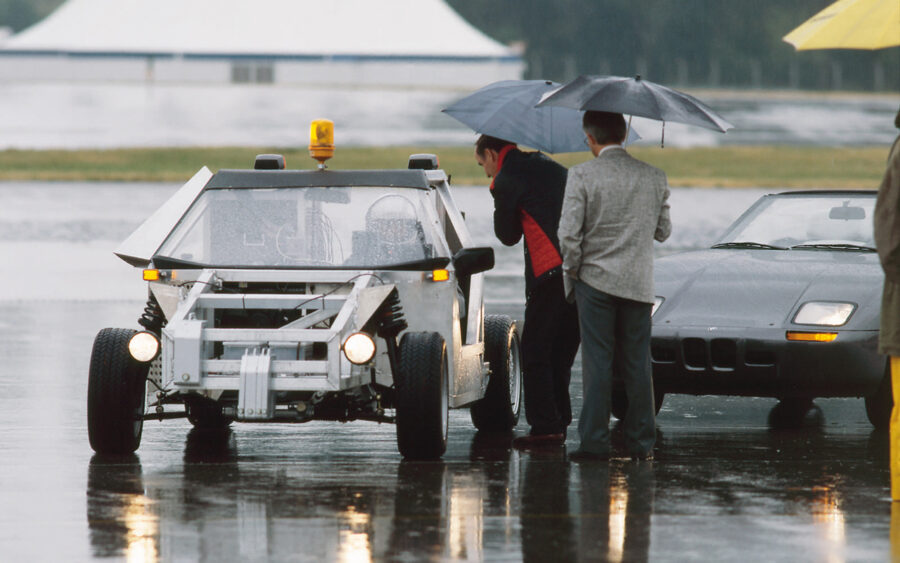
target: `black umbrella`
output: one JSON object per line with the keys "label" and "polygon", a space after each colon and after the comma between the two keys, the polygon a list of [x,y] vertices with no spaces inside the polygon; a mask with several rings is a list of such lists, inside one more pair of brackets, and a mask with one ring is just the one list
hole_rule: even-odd
{"label": "black umbrella", "polygon": [[[558,88],[558,83],[542,80],[506,80],[490,84],[464,97],[442,111],[481,134],[485,134],[550,153],[561,153],[586,151],[585,138],[582,128],[582,112],[564,107],[535,107],[543,94]],[[626,142],[633,142],[641,137],[632,131]]]}
{"label": "black umbrella", "polygon": [[687,94],[643,79],[639,76],[632,78],[613,76],[594,76],[582,75],[544,97],[537,107],[558,106],[581,110],[605,111],[643,117],[663,121],[670,121],[688,124],[724,132],[733,126],[701,101]]}

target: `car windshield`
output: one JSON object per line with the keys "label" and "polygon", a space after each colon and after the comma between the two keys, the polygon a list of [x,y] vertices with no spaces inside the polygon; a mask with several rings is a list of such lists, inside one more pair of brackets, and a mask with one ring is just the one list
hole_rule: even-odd
{"label": "car windshield", "polygon": [[435,236],[435,222],[429,213],[428,190],[379,187],[304,187],[268,189],[217,189],[204,191],[165,240],[154,258],[189,265],[243,267],[267,267],[372,268],[387,269],[397,266],[449,257],[441,236]]}
{"label": "car windshield", "polygon": [[872,218],[875,202],[875,194],[806,194],[767,196],[762,198],[739,219],[713,247],[736,247],[782,249],[798,249],[869,250],[874,247],[873,225]]}

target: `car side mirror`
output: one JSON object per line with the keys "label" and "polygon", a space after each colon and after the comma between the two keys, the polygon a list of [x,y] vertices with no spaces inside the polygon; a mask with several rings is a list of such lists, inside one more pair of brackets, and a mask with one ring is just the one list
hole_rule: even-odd
{"label": "car side mirror", "polygon": [[460,249],[453,257],[452,261],[456,270],[459,275],[470,275],[486,271],[491,269],[495,266],[494,252],[492,247],[471,247]]}
{"label": "car side mirror", "polygon": [[842,206],[837,206],[830,209],[829,214],[829,219],[840,220],[863,220],[866,216],[864,207],[850,207],[848,202],[844,202]]}

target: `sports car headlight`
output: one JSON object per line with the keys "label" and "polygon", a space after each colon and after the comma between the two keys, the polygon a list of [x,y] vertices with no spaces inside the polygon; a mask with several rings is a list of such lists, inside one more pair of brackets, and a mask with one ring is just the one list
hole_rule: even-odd
{"label": "sports car headlight", "polygon": [[133,335],[129,341],[128,348],[130,355],[136,360],[143,363],[150,362],[156,358],[160,349],[160,343],[157,337],[150,332],[142,331]]}
{"label": "sports car headlight", "polygon": [[343,351],[348,360],[352,363],[358,365],[367,363],[373,358],[376,348],[374,340],[369,334],[358,332],[349,336],[345,341],[343,345]]}
{"label": "sports car headlight", "polygon": [[660,296],[655,296],[651,311],[651,317],[652,317],[663,303],[665,300],[665,298]]}
{"label": "sports car headlight", "polygon": [[856,308],[856,305],[851,303],[829,302],[807,302],[802,305],[795,316],[793,322],[797,324],[827,326],[840,326],[846,323]]}

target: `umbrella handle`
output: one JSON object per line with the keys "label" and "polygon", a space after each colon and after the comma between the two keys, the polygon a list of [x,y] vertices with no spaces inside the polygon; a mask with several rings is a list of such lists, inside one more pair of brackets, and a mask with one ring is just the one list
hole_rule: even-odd
{"label": "umbrella handle", "polygon": [[662,121],[662,125],[661,142],[661,148],[664,148],[664,144],[665,126],[665,121]]}

